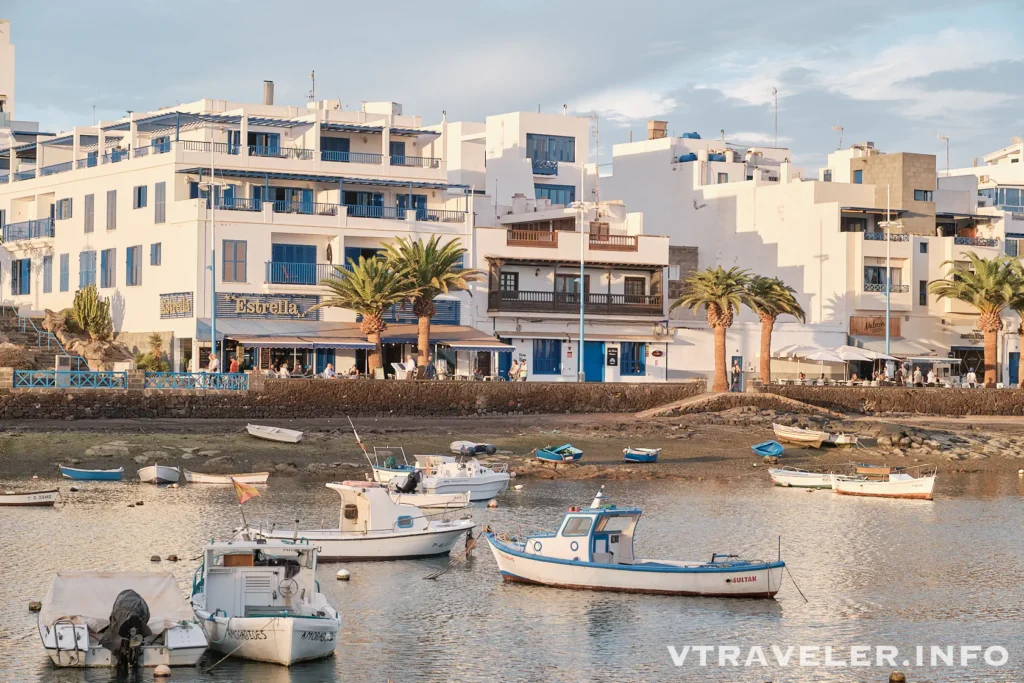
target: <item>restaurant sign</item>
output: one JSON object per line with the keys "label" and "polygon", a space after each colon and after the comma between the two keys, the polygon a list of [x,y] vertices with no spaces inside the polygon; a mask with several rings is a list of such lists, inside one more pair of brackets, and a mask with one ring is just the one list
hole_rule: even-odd
{"label": "restaurant sign", "polygon": [[984,342],[984,334],[981,330],[973,329],[968,332],[960,333],[959,336],[962,341],[979,342]]}
{"label": "restaurant sign", "polygon": [[184,318],[190,318],[194,315],[193,304],[193,292],[183,292],[181,293],[160,294],[159,299],[159,316],[161,319]]}
{"label": "restaurant sign", "polygon": [[[851,316],[849,334],[853,335],[871,337],[885,337],[885,315],[881,316]],[[894,316],[890,318],[890,336],[896,337],[901,335],[901,317]]]}
{"label": "restaurant sign", "polygon": [[320,302],[320,297],[313,295],[278,295],[218,293],[216,300],[216,313],[219,318],[295,319],[320,320],[319,310],[309,312],[310,308]]}

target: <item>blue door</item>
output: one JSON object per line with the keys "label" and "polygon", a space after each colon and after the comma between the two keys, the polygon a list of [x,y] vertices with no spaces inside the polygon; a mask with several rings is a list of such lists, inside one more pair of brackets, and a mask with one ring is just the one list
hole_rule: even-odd
{"label": "blue door", "polygon": [[406,165],[406,146],[404,141],[389,141],[389,153],[391,157],[391,165]]}
{"label": "blue door", "polygon": [[585,380],[588,382],[604,382],[604,342],[596,341],[584,341],[583,370],[585,374]]}
{"label": "blue door", "polygon": [[[498,377],[502,379],[508,379],[508,373],[511,366],[512,357],[513,353],[511,351],[507,352],[498,352]],[[498,337],[498,341],[506,344],[510,343],[509,340]]]}
{"label": "blue door", "polygon": [[1010,352],[1008,362],[1009,385],[1012,387],[1018,385],[1019,381],[1019,370],[1020,352]]}
{"label": "blue door", "polygon": [[[335,349],[320,349],[316,349],[315,372],[318,374],[322,373],[329,362],[332,366],[335,362]],[[337,372],[337,367],[334,368]]]}
{"label": "blue door", "polygon": [[[742,363],[743,359],[742,356],[733,356],[730,362],[730,366],[728,370],[728,376],[730,384],[730,391],[741,392],[744,390],[743,384]],[[739,367],[739,371],[735,370]]]}
{"label": "blue door", "polygon": [[272,265],[271,282],[279,284],[316,284],[316,247],[312,245],[279,244],[272,244]]}

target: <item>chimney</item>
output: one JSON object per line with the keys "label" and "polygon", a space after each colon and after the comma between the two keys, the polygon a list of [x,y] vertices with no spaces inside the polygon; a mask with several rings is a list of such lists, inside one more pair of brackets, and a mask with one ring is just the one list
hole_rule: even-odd
{"label": "chimney", "polygon": [[274,105],[274,82],[270,80],[265,80],[263,83],[263,105]]}
{"label": "chimney", "polygon": [[667,122],[663,121],[652,120],[648,122],[648,139],[650,140],[666,138]]}

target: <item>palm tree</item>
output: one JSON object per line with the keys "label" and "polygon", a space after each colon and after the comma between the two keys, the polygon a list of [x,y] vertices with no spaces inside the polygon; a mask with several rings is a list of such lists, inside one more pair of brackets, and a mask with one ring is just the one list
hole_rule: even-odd
{"label": "palm tree", "polygon": [[753,276],[747,286],[749,298],[748,305],[758,316],[761,322],[760,355],[760,371],[761,379],[764,384],[770,383],[771,365],[770,347],[774,325],[779,315],[791,315],[803,323],[806,318],[804,311],[794,295],[796,291],[779,279],[761,276]]}
{"label": "palm tree", "polygon": [[478,270],[461,268],[461,262],[466,251],[455,238],[441,245],[439,236],[433,236],[425,244],[421,239],[401,238],[386,247],[384,257],[394,271],[404,273],[416,290],[410,297],[418,325],[417,348],[417,364],[421,377],[428,363],[431,319],[436,312],[434,300],[440,294],[468,290],[469,283],[483,280],[483,275]]}
{"label": "palm tree", "polygon": [[381,334],[387,328],[383,316],[388,308],[414,295],[417,291],[413,283],[401,272],[397,272],[383,258],[375,257],[368,259],[360,256],[358,263],[349,258],[347,268],[335,266],[334,277],[321,279],[320,284],[330,292],[317,304],[308,310],[314,310],[326,307],[346,308],[362,315],[361,330],[375,347],[368,360],[368,372],[372,375],[375,369],[381,366],[382,350]]}
{"label": "palm tree", "polygon": [[929,285],[929,291],[939,298],[955,299],[966,303],[978,310],[978,328],[984,333],[984,356],[985,368],[984,385],[989,388],[995,388],[997,380],[997,335],[1003,326],[1001,315],[1002,311],[1019,303],[1024,296],[1024,280],[1019,267],[1009,257],[983,258],[972,252],[968,252],[969,268],[965,269],[953,261],[946,261],[941,265],[951,267],[946,279],[933,281]]}
{"label": "palm tree", "polygon": [[715,269],[708,269],[694,273],[684,281],[682,295],[671,305],[670,310],[683,306],[691,309],[696,313],[701,306],[705,306],[707,319],[714,332],[715,376],[712,390],[717,392],[728,391],[726,359],[726,329],[732,325],[735,313],[750,299],[746,288],[751,278],[747,271],[735,267],[725,270],[720,266]]}

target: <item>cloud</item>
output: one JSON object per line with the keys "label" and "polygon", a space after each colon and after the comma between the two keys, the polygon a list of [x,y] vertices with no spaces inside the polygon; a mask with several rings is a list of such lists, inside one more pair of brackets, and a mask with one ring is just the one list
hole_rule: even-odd
{"label": "cloud", "polygon": [[[739,132],[733,133],[726,130],[726,137],[728,142],[743,143],[754,145],[773,145],[776,141],[774,133],[754,132]],[[777,142],[783,146],[790,143],[794,140],[790,137],[779,135]]]}
{"label": "cloud", "polygon": [[664,114],[675,109],[679,105],[675,99],[663,93],[643,88],[624,88],[607,90],[585,97],[573,105],[574,111],[583,114],[590,112],[596,112],[605,118],[622,123],[647,119]]}

